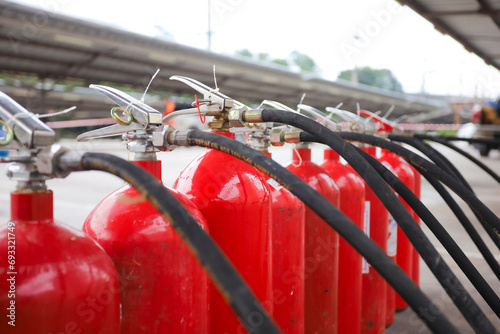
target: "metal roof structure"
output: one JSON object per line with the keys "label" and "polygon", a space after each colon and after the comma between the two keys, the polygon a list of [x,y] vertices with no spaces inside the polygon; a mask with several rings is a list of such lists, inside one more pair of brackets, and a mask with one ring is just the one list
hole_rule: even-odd
{"label": "metal roof structure", "polygon": [[464,46],[466,50],[475,54],[481,58],[488,64],[500,70],[500,0],[397,0],[401,5],[405,5],[409,7],[433,24],[437,30],[452,37]]}
{"label": "metal roof structure", "polygon": [[[216,65],[217,83],[223,93],[238,100],[259,102],[263,99],[273,99],[292,106],[296,105],[303,93],[307,93],[305,102],[320,108],[336,105],[341,102],[347,110],[355,110],[357,102],[365,109],[375,111],[379,110],[386,111],[394,104],[393,118],[406,114],[428,112],[446,108],[441,102],[429,98],[393,92],[345,81],[331,81],[307,74],[294,72],[278,65],[257,63],[246,59],[222,55],[102,25],[3,0],[0,4],[0,71],[4,73],[25,73],[37,75],[40,79],[49,78],[54,80],[76,79],[82,81],[82,85],[93,83],[106,83],[132,86],[142,91],[158,67],[161,71],[151,86],[156,91],[178,94],[182,93],[195,94],[192,89],[180,83],[169,80],[170,75],[189,76],[209,85],[213,85],[213,65]],[[52,91],[45,91],[44,97],[49,98]]]}

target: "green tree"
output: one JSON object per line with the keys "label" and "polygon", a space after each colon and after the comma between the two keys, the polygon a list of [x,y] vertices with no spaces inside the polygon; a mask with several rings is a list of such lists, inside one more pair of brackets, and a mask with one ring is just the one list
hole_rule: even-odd
{"label": "green tree", "polygon": [[240,49],[242,50],[238,50],[235,52],[236,54],[237,55],[245,57],[253,58],[253,54],[247,49]]}
{"label": "green tree", "polygon": [[[390,70],[386,69],[375,69],[368,67],[364,67],[356,69],[357,75],[357,81],[363,84],[372,86],[397,92],[403,92],[402,86],[401,84]],[[354,69],[342,71],[337,78],[352,81],[353,81]]]}
{"label": "green tree", "polygon": [[290,55],[290,57],[294,64],[299,67],[302,71],[311,72],[318,72],[318,68],[314,60],[309,56],[300,52],[296,51],[292,51]]}
{"label": "green tree", "polygon": [[275,59],[271,61],[274,63],[288,67],[289,67],[289,64],[287,60],[285,59]]}
{"label": "green tree", "polygon": [[271,60],[268,53],[258,53],[257,56],[258,61],[271,61]]}
{"label": "green tree", "polygon": [[291,52],[287,59],[274,59],[270,57],[268,53],[264,53],[260,52],[255,54],[247,49],[240,49],[235,52],[236,55],[246,57],[253,59],[257,61],[265,62],[269,62],[281,65],[288,67],[295,66],[303,71],[316,73],[319,72],[319,68],[313,59],[309,56],[300,52],[296,51]]}

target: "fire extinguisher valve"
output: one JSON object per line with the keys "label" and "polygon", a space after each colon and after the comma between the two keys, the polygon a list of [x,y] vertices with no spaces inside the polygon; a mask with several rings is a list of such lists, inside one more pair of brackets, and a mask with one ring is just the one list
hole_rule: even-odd
{"label": "fire extinguisher valve", "polygon": [[[214,116],[214,119],[207,124],[212,130],[221,131],[230,131],[230,128],[240,128],[248,126],[247,122],[258,123],[262,122],[259,110],[252,110],[242,103],[227,96],[219,92],[218,88],[213,89],[205,85],[194,79],[182,76],[173,76],[169,79],[182,82],[189,86],[203,95],[203,99],[196,101],[195,105],[199,113],[208,116]],[[190,110],[184,110],[185,113]]]}
{"label": "fire extinguisher valve", "polygon": [[376,131],[376,125],[369,119],[363,119],[358,115],[348,111],[335,108],[331,107],[327,107],[326,110],[330,113],[339,117],[346,122],[342,126],[342,131],[348,131],[369,134],[374,134]]}
{"label": "fire extinguisher valve", "polygon": [[68,175],[70,171],[59,169],[56,165],[55,161],[62,155],[67,153],[68,149],[54,143],[55,141],[55,133],[35,116],[4,93],[0,92],[0,117],[3,126],[12,132],[12,139],[3,143],[2,148],[11,151],[8,157],[2,158],[0,162],[5,163],[10,163],[6,170],[7,177],[12,180],[18,182],[17,189],[20,190],[43,191],[47,189],[44,181],[54,178],[62,178]]}
{"label": "fire extinguisher valve", "polygon": [[283,128],[274,128],[270,130],[269,139],[272,146],[283,146],[285,142],[284,137],[285,136],[285,132]]}
{"label": "fire extinguisher valve", "polygon": [[270,145],[269,136],[267,133],[261,132],[254,132],[249,135],[249,137],[247,141],[247,145],[251,147],[260,152],[268,152],[268,148]]}
{"label": "fire extinguisher valve", "polygon": [[[117,124],[80,134],[77,138],[78,141],[87,141],[92,139],[120,135],[122,135],[123,142],[129,151],[134,153],[142,158],[149,160],[155,159],[154,152],[163,151],[172,151],[175,147],[167,142],[168,133],[176,130],[168,125],[162,125],[163,120],[162,113],[129,95],[114,88],[100,85],[91,85],[90,87],[97,90],[119,105],[112,110],[113,118],[119,123]],[[117,116],[117,108],[126,116],[127,122]]]}

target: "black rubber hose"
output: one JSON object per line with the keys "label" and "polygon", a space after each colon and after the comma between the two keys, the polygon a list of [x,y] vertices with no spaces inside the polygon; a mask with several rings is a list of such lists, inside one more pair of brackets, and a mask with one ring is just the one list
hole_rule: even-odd
{"label": "black rubber hose", "polygon": [[203,266],[221,293],[250,333],[280,333],[278,328],[267,314],[253,293],[227,258],[210,236],[203,230],[189,213],[164,186],[150,174],[139,167],[114,155],[99,153],[85,153],[81,160],[81,164],[85,170],[98,170],[107,172],[117,176],[130,184],[155,207],[172,226],[188,246]]}
{"label": "black rubber hose", "polygon": [[[494,266],[500,268],[497,261],[496,261],[486,245],[463,211],[456,202],[449,194],[447,190],[438,182],[435,182],[433,177],[426,177],[434,188],[440,194],[459,220],[469,234],[476,245],[485,258],[485,259],[491,266],[494,260]],[[394,141],[403,142],[420,150],[424,154],[428,156],[433,154],[433,152],[428,150],[428,145],[421,145],[421,140],[410,137],[390,135],[389,138]],[[483,217],[473,210],[473,212],[496,246],[500,249],[500,237],[488,224]],[[498,270],[491,268],[497,275]],[[426,176],[427,172],[422,172],[422,175]]]}
{"label": "black rubber hose", "polygon": [[448,141],[465,141],[471,143],[477,143],[488,144],[496,146],[500,146],[500,139],[477,138],[470,138],[451,136],[433,136],[422,134],[414,134],[415,137],[422,139],[430,139],[438,137],[438,138],[442,138]]}
{"label": "black rubber hose", "polygon": [[340,132],[339,135],[343,138],[350,141],[356,141],[380,147],[397,154],[410,163],[415,168],[419,170],[426,171],[443,183],[465,201],[471,208],[475,212],[482,216],[488,224],[488,228],[493,228],[496,233],[500,233],[500,218],[498,217],[472,193],[468,190],[452,176],[445,172],[429,161],[417,154],[399,145],[378,137],[359,133],[347,132]]}
{"label": "black rubber hose", "polygon": [[405,140],[411,140],[412,144],[411,145],[419,150],[423,153],[435,163],[439,167],[451,175],[456,177],[469,191],[473,192],[472,188],[457,168],[443,155],[438,151],[429,145],[418,138],[406,137],[405,136],[389,134],[388,138],[393,141],[405,142]]}
{"label": "black rubber hose", "polygon": [[[430,140],[436,142],[453,150],[462,155],[474,163],[482,169],[492,177],[500,184],[500,176],[497,174],[482,162],[467,152],[456,146],[445,139],[447,137],[431,136],[424,136],[416,134],[413,136],[420,139],[425,139]],[[500,140],[499,143],[500,146]]]}
{"label": "black rubber hose", "polygon": [[397,198],[392,190],[371,166],[356,150],[351,144],[345,141],[336,133],[323,126],[317,122],[302,115],[281,110],[271,109],[263,109],[261,113],[261,121],[288,124],[313,134],[328,145],[348,162],[364,180],[385,206],[405,234],[409,238],[416,249],[464,317],[474,330],[479,333],[497,333],[493,326],[436,250],[401,202]]}
{"label": "black rubber hose", "polygon": [[[369,154],[357,148],[358,152],[365,158],[384,179],[418,215],[440,242],[476,289],[498,317],[500,317],[500,299],[491,287],[479,272],[446,230],[429,210],[407,186],[394,175],[391,171]],[[300,134],[300,140],[306,142],[321,142],[315,136],[304,132]]]}
{"label": "black rubber hose", "polygon": [[[500,265],[484,241],[461,208],[446,189],[435,178],[424,172],[423,175],[426,179],[435,189],[444,200],[450,208],[464,228],[476,246],[491,269],[500,281]],[[494,233],[489,227],[486,231],[490,231]],[[495,241],[498,236],[495,234]],[[500,317],[500,313],[496,315]],[[499,308],[498,312],[500,312]]]}
{"label": "black rubber hose", "polygon": [[300,199],[317,214],[355,249],[361,254],[410,306],[434,333],[457,333],[457,331],[441,312],[415,284],[386,254],[377,244],[370,239],[348,218],[326,199],[291,172],[261,153],[243,144],[219,135],[198,130],[190,130],[186,133],[189,146],[202,146],[221,151],[248,163],[278,182]]}

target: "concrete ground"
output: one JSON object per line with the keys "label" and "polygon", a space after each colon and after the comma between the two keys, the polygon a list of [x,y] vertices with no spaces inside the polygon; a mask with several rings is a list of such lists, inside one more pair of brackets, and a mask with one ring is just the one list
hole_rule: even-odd
{"label": "concrete ground", "polygon": [[[118,178],[101,172],[80,172],[69,175],[66,179],[52,180],[48,181],[48,187],[54,191],[54,211],[56,219],[79,229],[87,216],[100,200],[123,184]],[[447,207],[437,194],[424,180],[422,190],[422,200],[457,242],[495,291],[500,294],[500,282],[494,275],[451,211]],[[500,185],[476,166],[452,151],[441,146],[435,146],[455,164],[469,182],[479,198],[500,217]],[[474,333],[457,310],[423,262],[421,268],[421,288],[430,298],[448,317],[462,333]],[[164,162],[163,167],[164,184],[172,185],[177,176],[188,163],[204,150],[200,148],[180,148],[173,152],[159,154],[160,159]],[[425,226],[422,228],[490,320],[500,330],[500,320],[486,304],[459,270],[450,257]],[[395,323],[387,329],[385,333],[431,333],[410,309],[397,313]],[[119,140],[101,140],[88,143],[77,143],[70,141],[60,142],[65,146],[75,149],[112,153],[124,158],[128,157],[126,150],[122,147]],[[7,179],[4,172],[5,165],[0,165],[0,222],[7,222],[9,218],[9,192],[14,189],[15,183]],[[459,201],[462,206],[496,257],[500,262],[500,252],[491,241],[465,204]],[[500,153],[494,150],[489,157],[480,159],[496,172],[500,174]],[[273,149],[275,160],[286,165],[291,158],[291,149],[287,148]],[[313,161],[322,162],[322,146],[313,146]],[[469,152],[478,157],[477,151],[463,145]]]}

